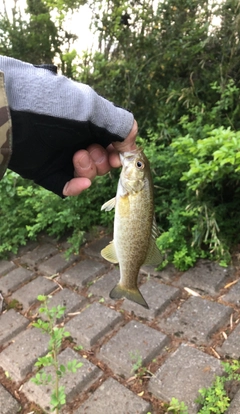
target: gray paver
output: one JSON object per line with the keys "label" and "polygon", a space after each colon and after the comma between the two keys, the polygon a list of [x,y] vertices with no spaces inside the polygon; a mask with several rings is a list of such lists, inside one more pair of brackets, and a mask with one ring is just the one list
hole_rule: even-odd
{"label": "gray paver", "polygon": [[[101,371],[94,365],[87,360],[83,358],[78,354],[70,348],[66,348],[59,356],[59,363],[65,366],[67,365],[67,362],[74,360],[83,364],[77,371],[76,373],[69,372],[61,378],[59,382],[59,386],[64,386],[65,390],[67,404],[74,399],[73,398],[83,392],[87,388],[97,379],[101,376]],[[36,403],[49,413],[50,411],[50,402],[51,386],[39,386],[35,384],[31,381],[26,382],[22,389],[22,390],[27,397],[32,401]],[[49,369],[45,372],[53,374],[52,370]]]}
{"label": "gray paver", "polygon": [[123,301],[122,308],[130,312],[134,312],[135,315],[143,317],[149,319],[153,318],[164,311],[171,301],[178,297],[180,293],[180,289],[163,284],[156,280],[152,279],[140,287],[140,291],[148,304],[150,309],[146,309],[136,303],[126,300]]}
{"label": "gray paver", "polygon": [[93,242],[86,247],[84,249],[85,253],[91,256],[102,259],[101,252],[102,249],[107,246],[112,239],[112,237],[106,236]]}
{"label": "gray paver", "polygon": [[73,338],[77,343],[85,348],[89,348],[94,345],[97,341],[109,332],[122,319],[122,315],[118,312],[114,311],[99,303],[94,303],[80,313],[72,319],[66,324],[66,328],[70,333]]}
{"label": "gray paver", "polygon": [[95,295],[103,298],[111,303],[115,303],[115,301],[110,299],[109,296],[110,291],[111,291],[118,282],[120,277],[120,274],[119,269],[114,269],[104,275],[92,285],[89,288],[89,292]]}
{"label": "gray paver", "polygon": [[29,320],[25,318],[25,317],[18,313],[13,309],[12,309],[7,312],[1,315],[0,316],[0,345],[4,344],[10,340],[19,333],[26,328],[29,323]]}
{"label": "gray paver", "polygon": [[155,357],[160,354],[162,350],[167,344],[169,340],[167,336],[158,331],[147,326],[139,322],[131,321],[129,323],[119,330],[117,334],[101,347],[98,357],[108,364],[113,371],[118,374],[127,376],[131,375],[133,366],[133,365],[140,356],[143,366],[149,362]]}
{"label": "gray paver", "polygon": [[172,264],[168,264],[163,270],[157,270],[156,267],[149,265],[143,265],[140,270],[140,271],[146,275],[150,275],[168,282],[172,282],[179,273],[179,272]]}
{"label": "gray paver", "polygon": [[0,354],[0,365],[3,369],[9,373],[11,378],[16,381],[21,381],[32,370],[35,362],[37,361],[38,357],[42,356],[47,352],[49,339],[48,335],[44,334],[37,328],[32,328],[34,329],[29,329],[19,334],[16,338],[15,342],[3,350]]}
{"label": "gray paver", "polygon": [[209,343],[211,335],[218,329],[227,322],[233,310],[227,306],[197,297],[190,297],[180,308],[164,321],[160,321],[159,325],[163,327],[168,332],[173,332],[177,336],[186,338],[192,342],[200,344]]}
{"label": "gray paver", "polygon": [[88,283],[92,281],[98,276],[104,273],[106,266],[102,263],[93,260],[87,259],[78,263],[74,266],[70,268],[60,276],[62,277],[59,279],[70,286],[73,286],[81,288]]}
{"label": "gray paver", "polygon": [[29,240],[26,244],[19,247],[17,252],[16,257],[19,258],[31,251],[33,250],[39,246],[39,241],[35,240]]}
{"label": "gray paver", "polygon": [[0,413],[3,414],[16,414],[19,410],[21,408],[19,404],[15,398],[13,398],[11,394],[0,384]]}
{"label": "gray paver", "polygon": [[222,267],[217,263],[202,259],[197,262],[193,268],[191,268],[182,275],[177,283],[178,286],[187,287],[195,290],[201,293],[205,293],[215,295],[217,294],[220,288],[222,288],[232,274],[232,268],[230,267],[226,268]]}
{"label": "gray paver", "polygon": [[7,273],[14,269],[16,267],[15,263],[11,261],[1,260],[0,263],[0,277],[5,275]]}
{"label": "gray paver", "polygon": [[223,371],[219,360],[183,343],[166,361],[150,380],[149,385],[149,391],[153,393],[153,395],[165,401],[170,401],[173,397],[184,402],[188,406],[189,414],[193,414],[197,413],[198,407],[195,401],[199,395],[198,390],[204,387],[209,387],[214,379],[215,375],[221,375]]}
{"label": "gray paver", "polygon": [[44,273],[48,275],[52,275],[54,274],[63,272],[64,270],[70,266],[77,260],[78,260],[78,256],[72,255],[70,256],[69,260],[66,260],[65,255],[61,253],[60,253],[48,259],[44,262],[39,265],[39,270]]}
{"label": "gray paver", "polygon": [[[64,288],[52,296],[49,300],[48,304],[48,308],[50,309],[59,305],[66,307],[63,317],[60,318],[56,321],[60,322],[65,318],[67,317],[69,313],[72,313],[78,311],[83,307],[86,302],[86,298],[85,298],[70,290],[66,288]],[[47,318],[45,314],[40,314],[41,319],[46,320]]]}
{"label": "gray paver", "polygon": [[145,401],[119,383],[115,379],[109,378],[101,385],[87,401],[74,412],[74,414],[132,414],[147,414],[151,408],[150,404]]}
{"label": "gray paver", "polygon": [[240,414],[240,390],[238,390],[238,391],[231,402],[229,407],[227,411],[226,410],[226,414]]}
{"label": "gray paver", "polygon": [[47,279],[41,276],[40,276],[35,279],[16,291],[13,295],[14,299],[16,299],[22,304],[24,309],[28,308],[31,305],[35,302],[37,302],[37,296],[40,295],[47,295],[52,292],[57,288],[57,286],[54,282]]}
{"label": "gray paver", "polygon": [[240,324],[238,324],[236,328],[234,330],[228,337],[224,342],[221,348],[218,349],[221,353],[235,359],[240,358]]}
{"label": "gray paver", "polygon": [[20,267],[15,269],[8,273],[0,279],[0,290],[5,294],[7,294],[14,291],[20,287],[23,283],[28,282],[34,277],[34,273],[29,270],[28,270],[24,268]]}
{"label": "gray paver", "polygon": [[222,300],[226,302],[228,302],[235,305],[240,306],[240,279],[236,284],[232,286],[226,294],[222,296]]}
{"label": "gray paver", "polygon": [[25,263],[31,266],[33,266],[37,264],[41,261],[48,259],[51,256],[57,253],[58,253],[58,249],[53,245],[50,243],[46,243],[39,245],[32,251],[28,252],[21,257],[20,260],[21,263],[25,264]]}

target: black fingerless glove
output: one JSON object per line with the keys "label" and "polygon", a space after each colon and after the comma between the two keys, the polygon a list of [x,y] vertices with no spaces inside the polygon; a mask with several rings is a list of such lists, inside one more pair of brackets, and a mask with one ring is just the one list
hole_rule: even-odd
{"label": "black fingerless glove", "polygon": [[48,116],[16,111],[11,111],[13,130],[13,152],[9,164],[9,168],[24,177],[32,180],[43,187],[63,197],[62,191],[66,183],[74,177],[74,169],[72,160],[74,153],[80,149],[85,149],[93,143],[97,143],[105,147],[115,140],[119,140],[119,137],[115,137],[107,131],[96,126],[89,122],[81,122]]}

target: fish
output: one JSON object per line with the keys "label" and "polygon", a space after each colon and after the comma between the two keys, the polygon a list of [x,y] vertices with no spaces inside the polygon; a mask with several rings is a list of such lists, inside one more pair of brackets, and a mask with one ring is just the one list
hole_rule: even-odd
{"label": "fish", "polygon": [[111,291],[109,295],[112,299],[126,298],[143,306],[149,310],[149,307],[138,287],[137,282],[140,269],[143,264],[151,264],[157,266],[162,262],[162,256],[156,244],[156,239],[159,234],[155,218],[154,209],[153,182],[149,162],[141,147],[128,152],[119,153],[122,167],[118,183],[116,196],[102,205],[101,210],[109,211],[115,208],[113,236],[113,239],[101,252],[102,257],[108,261],[115,264],[119,264],[120,274],[120,278],[119,282]]}

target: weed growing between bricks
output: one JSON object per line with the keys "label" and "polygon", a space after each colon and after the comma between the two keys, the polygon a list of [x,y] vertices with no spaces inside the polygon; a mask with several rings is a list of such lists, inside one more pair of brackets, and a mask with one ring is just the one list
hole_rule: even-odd
{"label": "weed growing between bricks", "polygon": [[[54,410],[56,414],[59,414],[60,407],[66,404],[66,396],[64,388],[59,382],[61,378],[65,375],[67,371],[74,373],[82,366],[82,363],[77,362],[76,360],[68,361],[66,366],[59,363],[59,353],[61,349],[62,343],[65,338],[70,336],[70,333],[66,331],[64,327],[59,327],[57,324],[57,320],[62,318],[66,308],[59,305],[50,309],[48,307],[48,298],[42,295],[37,298],[43,305],[39,308],[39,313],[43,314],[47,317],[47,321],[43,321],[40,319],[32,324],[34,326],[50,336],[49,347],[49,351],[47,355],[38,358],[38,360],[35,364],[35,366],[41,369],[32,380],[36,385],[45,385],[49,384],[52,388],[50,404],[53,412]],[[53,375],[45,370],[46,367],[52,367],[54,372]]]}

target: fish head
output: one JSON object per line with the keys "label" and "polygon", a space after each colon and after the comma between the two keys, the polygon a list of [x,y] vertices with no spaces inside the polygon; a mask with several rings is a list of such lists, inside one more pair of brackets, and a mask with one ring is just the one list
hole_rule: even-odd
{"label": "fish head", "polygon": [[150,175],[150,167],[149,162],[142,149],[138,147],[138,149],[120,154],[120,157],[122,165],[122,169],[120,177],[121,185],[125,192],[130,193],[136,193],[142,190],[144,186],[146,180]]}

